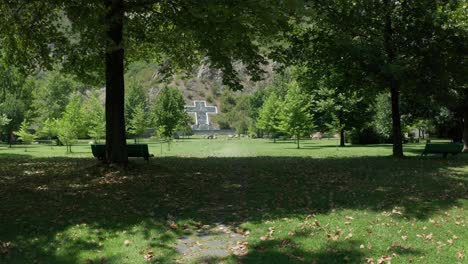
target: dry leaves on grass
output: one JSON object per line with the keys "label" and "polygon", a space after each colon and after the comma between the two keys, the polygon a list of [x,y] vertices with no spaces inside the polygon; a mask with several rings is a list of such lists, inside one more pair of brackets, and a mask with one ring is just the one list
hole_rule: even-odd
{"label": "dry leaves on grass", "polygon": [[383,211],[382,214],[383,215],[388,217],[391,216],[395,215],[400,216],[402,217],[403,215],[402,210],[404,209],[400,207],[394,207],[391,212]]}
{"label": "dry leaves on grass", "polygon": [[458,259],[463,260],[465,256],[465,254],[463,250],[461,250],[457,252],[457,255]]}
{"label": "dry leaves on grass", "polygon": [[6,255],[10,254],[12,247],[11,242],[4,242],[0,241],[0,255]]}
{"label": "dry leaves on grass", "polygon": [[269,231],[267,235],[266,236],[262,236],[261,235],[260,240],[264,241],[267,240],[273,240],[274,238],[273,239],[273,234],[275,231],[275,227],[269,227],[268,229]]}
{"label": "dry leaves on grass", "polygon": [[144,259],[147,261],[151,261],[154,257],[154,253],[153,251],[149,249],[144,256]]}
{"label": "dry leaves on grass", "polygon": [[248,244],[250,244],[246,241],[238,241],[236,245],[230,248],[234,255],[239,256],[243,256],[247,255],[249,251],[248,250]]}
{"label": "dry leaves on grass", "polygon": [[433,234],[431,233],[429,234],[420,234],[422,235],[417,234],[416,236],[424,239],[428,241],[431,241],[433,238]]}
{"label": "dry leaves on grass", "polygon": [[392,259],[391,257],[387,255],[385,255],[381,256],[377,261],[377,264],[382,264],[386,263],[387,264],[391,264],[391,259]]}

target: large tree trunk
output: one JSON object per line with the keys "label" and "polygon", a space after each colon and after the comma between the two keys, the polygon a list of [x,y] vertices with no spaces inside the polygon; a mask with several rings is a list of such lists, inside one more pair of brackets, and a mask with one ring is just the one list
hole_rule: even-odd
{"label": "large tree trunk", "polygon": [[340,130],[340,147],[345,147],[345,132],[343,128],[341,129]]}
{"label": "large tree trunk", "polygon": [[[400,85],[393,72],[391,72],[391,67],[389,67],[390,69],[389,75],[387,77],[389,82],[389,86],[391,94],[392,120],[393,155],[394,157],[399,158],[403,157],[402,133],[401,130],[401,123],[400,104],[399,106],[400,98]],[[395,45],[393,41],[394,30],[392,24],[392,14],[394,6],[393,2],[389,0],[384,0],[385,16],[384,41],[384,45],[387,58],[387,64],[390,66],[393,64],[396,58],[396,52]]]}
{"label": "large tree trunk", "polygon": [[463,151],[464,153],[468,153],[468,89],[465,89],[464,94],[465,92],[464,98],[463,117],[463,137],[464,147]]}
{"label": "large tree trunk", "polygon": [[300,136],[301,135],[297,134],[297,149],[300,149]]}
{"label": "large tree trunk", "polygon": [[391,80],[390,86],[391,94],[392,119],[392,126],[393,148],[393,156],[399,158],[404,156],[403,152],[402,135],[401,128],[401,124],[400,103],[399,105],[400,98],[400,94],[398,84],[395,80]]}
{"label": "large tree trunk", "polygon": [[106,160],[108,163],[123,164],[128,164],[128,157],[126,147],[125,121],[124,116],[124,59],[123,36],[123,27],[124,11],[123,0],[105,0],[105,4],[107,12],[106,16],[107,36],[108,42],[105,56],[106,72],[106,104],[105,108],[106,116]]}

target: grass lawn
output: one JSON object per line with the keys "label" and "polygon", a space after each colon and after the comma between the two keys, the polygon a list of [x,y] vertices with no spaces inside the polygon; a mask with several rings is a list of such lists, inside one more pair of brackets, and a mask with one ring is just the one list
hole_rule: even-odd
{"label": "grass lawn", "polygon": [[[90,147],[85,144],[73,148],[74,154],[65,154],[65,148],[40,145],[29,146],[26,152],[22,146],[0,147],[0,263],[273,263],[385,263],[391,259],[391,263],[466,263],[468,250],[468,156],[461,155],[444,159],[440,157],[417,157],[424,145],[407,145],[405,149],[408,158],[401,160],[391,159],[391,145],[354,146],[338,149],[336,140],[306,141],[298,151],[292,142],[272,143],[266,140],[230,139],[205,140],[193,139],[174,142],[169,151],[166,145],[150,144],[150,152],[158,156],[147,163],[141,159],[133,160],[127,169],[108,168],[91,158]],[[218,227],[221,223],[243,239],[231,251],[238,253],[226,257],[186,258],[176,250],[181,238],[196,237],[204,227]]]}

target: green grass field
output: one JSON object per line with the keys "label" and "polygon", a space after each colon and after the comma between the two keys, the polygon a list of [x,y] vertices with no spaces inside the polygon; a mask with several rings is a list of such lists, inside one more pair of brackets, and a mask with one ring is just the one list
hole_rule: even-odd
{"label": "green grass field", "polygon": [[[391,156],[392,145],[373,145],[361,146],[349,145],[345,148],[340,148],[338,140],[333,139],[315,140],[305,140],[301,141],[301,149],[297,150],[294,141],[279,141],[273,144],[273,141],[260,139],[234,139],[222,138],[214,140],[208,140],[200,138],[192,138],[173,141],[170,146],[166,143],[162,144],[158,142],[143,140],[138,143],[144,143],[149,144],[149,151],[158,157],[168,157],[172,156],[181,157],[244,157],[267,156],[286,156],[323,158],[344,157],[381,156]],[[65,146],[45,145],[46,144],[22,146],[24,145],[13,145],[11,149],[4,145],[0,145],[0,155],[8,155],[13,154],[22,156],[43,157],[62,157],[85,158],[92,158],[91,149],[87,141],[82,141],[72,147],[72,153],[66,153]],[[411,156],[416,156],[420,154],[425,144],[410,144],[405,146],[406,155]],[[132,144],[134,140],[129,140],[127,143]]]}
{"label": "green grass field", "polygon": [[[74,154],[65,154],[65,147],[41,145],[7,147],[0,145],[0,263],[284,263],[386,263],[391,259],[391,263],[466,263],[468,244],[467,218],[468,214],[468,155],[460,155],[444,159],[438,156],[419,158],[424,144],[405,145],[406,160],[395,160],[390,157],[391,145],[353,146],[338,149],[336,140],[304,141],[302,149],[296,150],[293,142],[273,143],[267,140],[231,139],[192,139],[174,142],[170,147],[150,142],[150,151],[157,156],[148,163],[141,159],[133,159],[127,169],[105,167],[92,158],[89,145],[73,146]],[[182,236],[195,236],[203,226],[214,226],[223,223],[243,237],[244,253],[237,256],[186,259],[175,248]]]}

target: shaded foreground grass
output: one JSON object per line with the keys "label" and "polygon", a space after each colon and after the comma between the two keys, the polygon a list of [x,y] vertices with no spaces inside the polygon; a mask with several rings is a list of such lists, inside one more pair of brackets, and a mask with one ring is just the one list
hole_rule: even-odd
{"label": "shaded foreground grass", "polygon": [[[466,224],[468,165],[466,157],[444,160],[411,158],[399,161],[384,157],[349,157],[318,159],[295,157],[182,158],[172,157],[154,159],[148,164],[138,159],[126,170],[110,169],[102,166],[92,159],[69,158],[53,159],[9,155],[0,160],[0,263],[148,263],[147,258],[152,263],[174,263],[181,257],[174,248],[177,240],[181,235],[194,233],[200,226],[223,223],[238,229],[248,243],[248,253],[244,256],[233,256],[223,260],[227,263],[365,263],[369,257],[377,263],[378,259],[387,256],[397,263],[460,263],[468,245]],[[212,258],[204,261],[217,264],[221,259]]]}

